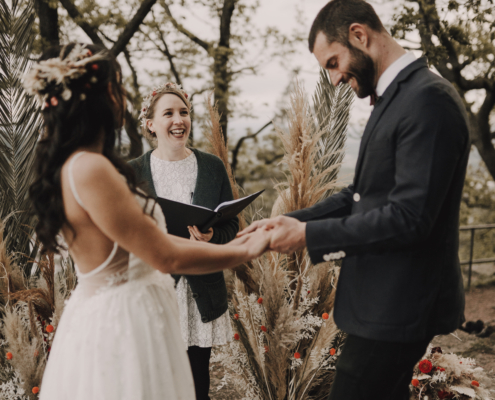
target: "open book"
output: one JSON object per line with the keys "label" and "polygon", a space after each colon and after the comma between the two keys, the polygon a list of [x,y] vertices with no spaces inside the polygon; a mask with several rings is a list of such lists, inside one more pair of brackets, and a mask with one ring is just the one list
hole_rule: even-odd
{"label": "open book", "polygon": [[187,226],[197,226],[201,232],[206,233],[210,228],[229,220],[235,217],[257,198],[265,190],[263,190],[236,200],[224,202],[219,205],[213,210],[200,206],[191,204],[187,204],[158,197],[157,202],[161,207],[166,219],[167,229],[170,234],[186,238],[190,237]]}

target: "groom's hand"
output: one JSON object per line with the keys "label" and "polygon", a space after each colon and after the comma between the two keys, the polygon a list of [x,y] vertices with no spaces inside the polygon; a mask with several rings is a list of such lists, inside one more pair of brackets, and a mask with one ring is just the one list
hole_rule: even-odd
{"label": "groom's hand", "polygon": [[266,229],[271,231],[270,250],[282,253],[290,253],[301,249],[306,246],[306,223],[301,222],[294,218],[283,216],[277,216],[279,217],[264,220],[256,221],[237,235],[240,236],[256,231],[258,229]]}

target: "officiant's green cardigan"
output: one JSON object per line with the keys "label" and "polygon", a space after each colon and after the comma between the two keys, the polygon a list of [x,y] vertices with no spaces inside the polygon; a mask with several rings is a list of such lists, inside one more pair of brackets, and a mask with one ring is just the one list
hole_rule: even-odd
{"label": "officiant's green cardigan", "polygon": [[[233,200],[231,185],[223,162],[216,156],[191,148],[197,158],[198,172],[197,179],[192,201],[193,204],[213,209],[223,202]],[[227,297],[227,291],[223,271],[205,275],[184,275],[189,284],[204,323],[212,321],[224,314],[228,308]],[[129,162],[136,174],[137,180],[152,198],[157,196],[152,177],[150,160],[152,149],[143,155]],[[214,233],[209,243],[224,244],[234,239],[239,229],[239,222],[237,216],[227,222],[213,227]],[[181,275],[173,275],[176,281],[180,279]]]}

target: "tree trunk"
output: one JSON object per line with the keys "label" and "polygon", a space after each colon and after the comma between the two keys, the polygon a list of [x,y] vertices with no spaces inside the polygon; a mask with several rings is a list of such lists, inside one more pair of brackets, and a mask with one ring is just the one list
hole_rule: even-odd
{"label": "tree trunk", "polygon": [[125,117],[125,129],[128,136],[130,140],[130,149],[128,157],[130,160],[138,157],[143,154],[143,149],[142,138],[139,132],[138,126],[138,122],[132,115],[128,110],[126,110]]}
{"label": "tree trunk", "polygon": [[35,9],[39,19],[39,24],[40,34],[43,40],[42,41],[43,50],[44,50],[52,46],[59,45],[59,35],[58,12],[57,8],[51,8],[47,1],[43,0],[34,0]]}
{"label": "tree trunk", "polygon": [[228,107],[230,79],[230,75],[228,69],[228,65],[230,49],[224,47],[220,47],[215,50],[214,61],[214,101],[218,108],[218,112],[220,117],[220,124],[225,143],[227,141],[229,111]]}

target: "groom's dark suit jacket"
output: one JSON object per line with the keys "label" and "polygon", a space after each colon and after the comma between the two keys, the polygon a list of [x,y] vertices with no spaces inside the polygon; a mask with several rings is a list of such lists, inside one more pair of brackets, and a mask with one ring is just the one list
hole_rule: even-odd
{"label": "groom's dark suit jacket", "polygon": [[347,188],[310,208],[287,214],[302,221],[308,221],[306,231],[307,246],[313,263],[322,262],[325,254],[342,251],[346,252],[337,289],[334,316],[338,327],[347,333],[370,339],[397,342],[412,342],[455,331],[464,321],[464,291],[458,256],[459,208],[470,146],[466,113],[463,103],[452,85],[429,70],[425,59],[419,59],[402,70],[375,106],[364,132],[359,153],[353,184]]}

